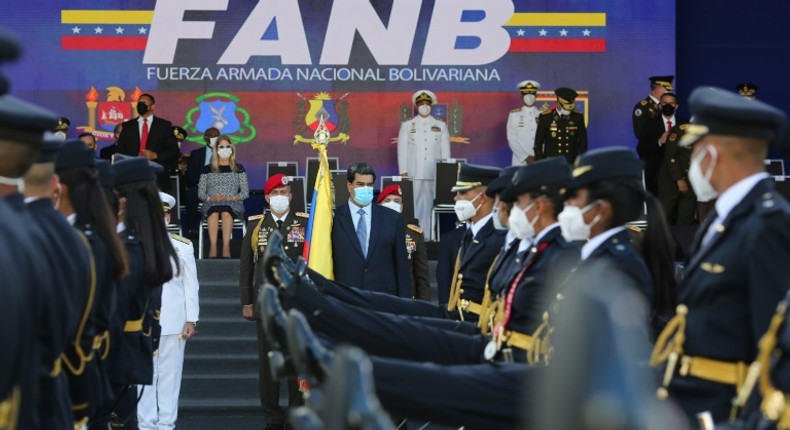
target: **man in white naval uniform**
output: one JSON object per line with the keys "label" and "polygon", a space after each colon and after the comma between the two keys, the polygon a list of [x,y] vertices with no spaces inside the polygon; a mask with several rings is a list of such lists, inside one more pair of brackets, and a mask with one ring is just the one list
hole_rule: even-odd
{"label": "man in white naval uniform", "polygon": [[536,105],[536,94],[541,85],[537,82],[532,80],[525,80],[518,84],[518,88],[521,94],[524,105],[519,108],[512,110],[509,114],[507,122],[507,138],[509,146],[513,153],[512,160],[512,165],[522,165],[535,161],[534,145],[538,121],[541,111]]}
{"label": "man in white naval uniform", "polygon": [[[161,332],[158,352],[153,359],[154,373],[152,386],[138,386],[142,393],[137,409],[139,428],[143,430],[156,430],[173,429],[176,422],[186,341],[195,335],[199,312],[198,292],[199,288],[193,246],[189,240],[171,233],[171,242],[176,250],[179,258],[179,270],[172,280],[163,285],[160,320]],[[169,211],[176,203],[173,196],[159,192],[164,205],[166,222],[169,223]]]}
{"label": "man in white naval uniform", "polygon": [[444,121],[431,115],[431,105],[437,102],[435,94],[427,90],[420,90],[412,95],[412,100],[418,111],[418,115],[411,119],[402,123],[399,132],[397,149],[399,169],[401,176],[408,177],[413,181],[415,215],[427,238],[431,230],[431,212],[435,196],[436,163],[444,159],[450,158],[450,141],[448,127]]}

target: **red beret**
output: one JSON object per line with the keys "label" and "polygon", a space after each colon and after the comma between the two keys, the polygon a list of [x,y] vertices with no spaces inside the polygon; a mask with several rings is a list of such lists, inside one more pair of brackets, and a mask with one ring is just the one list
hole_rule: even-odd
{"label": "red beret", "polygon": [[274,189],[285,186],[289,185],[289,180],[287,176],[283,174],[275,174],[269,178],[266,182],[264,189],[264,194],[267,195],[271,193]]}
{"label": "red beret", "polygon": [[391,184],[383,189],[378,196],[377,203],[380,204],[387,196],[392,195],[402,196],[402,192],[400,186],[396,184]]}

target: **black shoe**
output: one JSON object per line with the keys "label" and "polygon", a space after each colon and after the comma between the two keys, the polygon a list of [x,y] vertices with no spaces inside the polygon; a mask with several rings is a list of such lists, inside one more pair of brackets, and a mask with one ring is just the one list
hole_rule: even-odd
{"label": "black shoe", "polygon": [[344,347],[339,348],[331,367],[331,377],[326,387],[326,404],[323,422],[326,428],[362,428],[370,430],[391,430],[395,428],[390,418],[384,411],[375,393],[372,371],[372,364],[363,351],[355,347]]}
{"label": "black shoe", "polygon": [[303,314],[295,309],[291,309],[288,314],[288,324],[286,330],[287,345],[297,371],[305,378],[310,385],[311,389],[320,387],[326,380],[330,363],[332,359],[332,353],[323,346],[312,331],[307,320]]}
{"label": "black shoe", "polygon": [[268,355],[272,374],[275,380],[288,376],[295,376],[296,372],[287,349],[286,338],[286,328],[288,324],[287,315],[282,307],[278,297],[278,291],[271,285],[265,284],[258,294],[258,304],[261,317],[260,323],[264,333],[269,343],[269,350]]}

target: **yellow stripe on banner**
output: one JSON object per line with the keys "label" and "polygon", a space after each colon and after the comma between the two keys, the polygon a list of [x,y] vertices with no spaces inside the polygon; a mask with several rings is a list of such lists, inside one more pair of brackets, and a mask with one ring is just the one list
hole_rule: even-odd
{"label": "yellow stripe on banner", "polygon": [[153,10],[61,10],[61,23],[66,24],[144,24],[146,25],[151,24],[153,17]]}
{"label": "yellow stripe on banner", "polygon": [[514,13],[510,20],[504,26],[544,26],[548,27],[563,26],[589,26],[593,27],[606,25],[606,13]]}

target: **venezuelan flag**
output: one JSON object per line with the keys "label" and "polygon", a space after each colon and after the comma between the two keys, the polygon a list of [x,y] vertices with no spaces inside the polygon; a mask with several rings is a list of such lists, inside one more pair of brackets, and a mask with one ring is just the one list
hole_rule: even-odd
{"label": "venezuelan flag", "polygon": [[153,17],[153,10],[61,10],[61,22],[64,26],[64,33],[61,37],[61,48],[67,50],[133,50],[140,51],[145,50],[148,38],[148,33]]}
{"label": "venezuelan flag", "polygon": [[303,256],[307,261],[309,267],[328,279],[334,279],[331,234],[333,222],[333,202],[332,179],[327,156],[327,148],[322,145],[314,144],[313,147],[319,151],[319,169],[314,186],[312,204],[308,224]]}
{"label": "venezuelan flag", "polygon": [[510,52],[606,52],[606,13],[524,13],[516,12],[504,26],[511,36]]}

